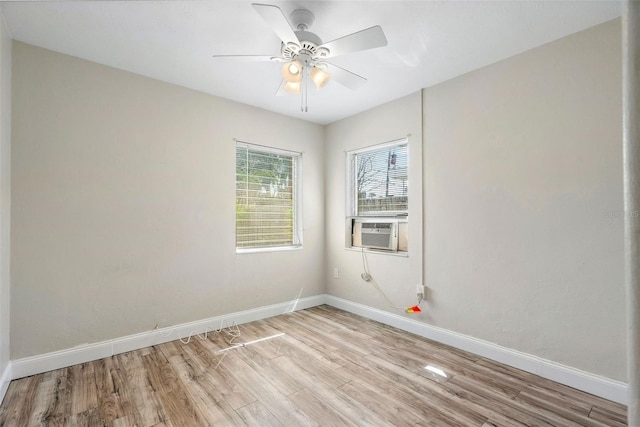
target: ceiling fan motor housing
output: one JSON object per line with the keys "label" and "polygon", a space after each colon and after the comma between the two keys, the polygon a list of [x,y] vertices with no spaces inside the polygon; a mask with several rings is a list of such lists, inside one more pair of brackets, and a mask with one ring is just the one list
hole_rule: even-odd
{"label": "ceiling fan motor housing", "polygon": [[[306,61],[306,65],[326,56],[329,54],[329,50],[323,47],[320,47],[323,43],[319,36],[307,30],[313,23],[315,18],[312,12],[306,9],[296,9],[290,15],[293,28],[296,28],[295,34],[300,43],[298,44],[292,43],[282,44],[281,51],[283,57],[288,60],[293,60],[297,59],[304,63]],[[300,55],[305,55],[308,57],[300,57]]]}
{"label": "ceiling fan motor housing", "polygon": [[314,14],[310,11],[306,9],[297,9],[292,11],[290,15],[291,20],[294,29],[302,30],[306,30],[311,27],[315,19]]}
{"label": "ceiling fan motor housing", "polygon": [[329,54],[329,49],[322,47],[322,40],[315,34],[311,32],[303,30],[294,32],[300,42],[300,46],[293,43],[282,44],[281,51],[282,56],[288,60],[292,60],[296,59],[296,56],[304,53],[310,56],[315,60],[325,57]]}

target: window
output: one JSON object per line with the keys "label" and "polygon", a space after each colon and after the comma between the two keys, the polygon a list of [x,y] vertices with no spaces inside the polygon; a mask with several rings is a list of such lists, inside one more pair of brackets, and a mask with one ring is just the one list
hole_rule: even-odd
{"label": "window", "polygon": [[249,252],[264,249],[278,249],[301,247],[299,227],[300,223],[299,194],[300,181],[299,174],[301,154],[267,147],[238,142],[236,148],[236,252]]}
{"label": "window", "polygon": [[348,166],[350,170],[350,187],[351,209],[350,216],[375,216],[408,215],[408,142],[405,138],[398,141],[379,145],[348,153]]}

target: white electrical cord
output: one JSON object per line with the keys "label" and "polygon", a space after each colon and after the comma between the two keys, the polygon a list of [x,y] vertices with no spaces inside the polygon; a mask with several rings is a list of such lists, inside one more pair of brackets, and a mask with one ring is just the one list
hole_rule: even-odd
{"label": "white electrical cord", "polygon": [[[223,320],[220,329],[217,330],[216,333],[221,333],[224,331],[227,335],[231,337],[227,342],[228,345],[232,346],[235,340],[241,336],[240,330],[238,325],[233,321],[232,325],[228,325],[224,328],[226,321]],[[220,365],[225,357],[227,353],[224,351],[213,370],[217,370]],[[216,352],[217,354],[221,352]]]}
{"label": "white electrical cord", "polygon": [[[241,333],[239,327],[235,321],[229,325],[224,319],[221,324],[220,328],[212,331],[217,334],[225,333],[231,339],[225,340],[230,347],[224,350],[219,351],[214,354],[223,353],[214,369],[217,369],[225,357],[226,355],[226,350],[238,347],[243,347],[248,343],[238,343],[234,344],[235,340],[241,337]],[[207,327],[204,334],[202,334],[191,331],[186,338],[182,338],[178,332],[178,328],[172,328],[166,333],[164,333],[159,330],[158,331],[159,335],[164,338],[167,338],[176,332],[180,341],[186,345],[190,343],[192,337],[196,336],[203,340],[208,339],[209,332],[211,332],[209,327]],[[158,328],[158,324],[154,328],[156,331]],[[257,340],[250,343],[257,342]]]}
{"label": "white electrical cord", "polygon": [[268,340],[279,337],[285,335],[285,333],[281,333],[262,338],[247,342],[243,343],[239,343],[229,347],[216,351],[215,354],[218,354],[227,352],[227,351],[242,347],[245,347],[249,345]]}
{"label": "white electrical cord", "polygon": [[364,272],[361,274],[361,278],[366,282],[372,283],[372,285],[383,299],[384,299],[391,308],[402,310],[404,311],[406,307],[401,307],[394,305],[391,301],[382,290],[374,279],[368,271],[366,257],[365,252],[363,247],[361,251],[362,256],[362,260]]}
{"label": "white electrical cord", "polygon": [[[182,338],[178,332],[178,338],[184,345],[189,344],[193,336],[197,336],[201,339],[207,339],[208,337],[209,328],[207,327],[204,334],[194,333],[196,332],[191,331],[185,340]],[[161,337],[166,338],[167,338],[177,331],[177,328],[172,328],[165,334],[159,331],[158,332]],[[153,329],[157,329],[157,326]]]}

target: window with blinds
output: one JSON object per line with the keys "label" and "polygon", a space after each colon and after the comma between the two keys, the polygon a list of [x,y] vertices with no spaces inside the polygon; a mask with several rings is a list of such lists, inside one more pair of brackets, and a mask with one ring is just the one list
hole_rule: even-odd
{"label": "window with blinds", "polygon": [[236,248],[238,252],[260,249],[287,248],[301,246],[301,241],[297,228],[299,221],[298,197],[300,153],[291,152],[243,143],[238,143],[236,147]]}
{"label": "window with blinds", "polygon": [[350,152],[351,164],[351,182],[354,205],[352,210],[354,216],[397,215],[403,215],[408,213],[408,141],[404,139],[397,142],[385,144],[361,150]]}

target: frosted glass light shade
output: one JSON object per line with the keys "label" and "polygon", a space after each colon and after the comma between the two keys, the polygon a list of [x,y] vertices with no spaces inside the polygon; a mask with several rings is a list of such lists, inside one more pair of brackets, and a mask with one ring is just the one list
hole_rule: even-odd
{"label": "frosted glass light shade", "polygon": [[292,61],[291,62],[285,63],[282,68],[281,72],[283,77],[285,81],[290,82],[299,82],[301,78],[303,68],[299,61]]}
{"label": "frosted glass light shade", "polygon": [[310,72],[310,76],[317,88],[320,89],[325,86],[328,82],[330,78],[330,74],[329,74],[317,67],[313,67]]}
{"label": "frosted glass light shade", "polygon": [[296,82],[286,82],[283,87],[288,92],[293,94],[297,94],[300,93],[301,84],[300,80]]}

